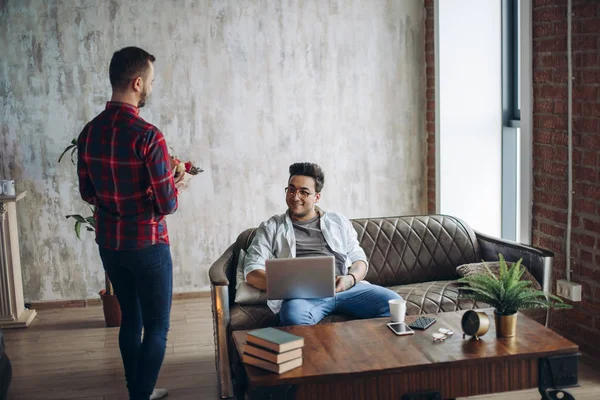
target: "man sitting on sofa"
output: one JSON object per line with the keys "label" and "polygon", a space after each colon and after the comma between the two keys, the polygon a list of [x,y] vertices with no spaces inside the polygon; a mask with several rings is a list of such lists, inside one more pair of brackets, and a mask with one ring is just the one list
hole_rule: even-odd
{"label": "man sitting on sofa", "polygon": [[274,216],[260,225],[244,259],[244,276],[248,284],[262,290],[266,290],[265,260],[269,258],[309,257],[314,256],[334,256],[336,267],[336,297],[317,299],[295,299],[280,301],[269,300],[268,304],[273,313],[279,313],[281,325],[315,325],[326,316],[335,312],[347,314],[360,318],[372,318],[390,316],[388,300],[399,298],[398,294],[391,290],[362,281],[366,275],[368,266],[365,253],[359,245],[356,232],[348,218],[336,213],[323,211],[316,206],[320,199],[325,178],[322,169],[315,163],[295,163],[290,166],[288,185],[285,189],[288,209],[286,213]]}

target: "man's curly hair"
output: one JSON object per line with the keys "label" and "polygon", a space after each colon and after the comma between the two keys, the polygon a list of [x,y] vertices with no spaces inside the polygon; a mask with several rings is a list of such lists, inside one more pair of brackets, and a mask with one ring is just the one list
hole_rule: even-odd
{"label": "man's curly hair", "polygon": [[290,180],[293,175],[298,175],[312,177],[315,181],[315,189],[317,193],[321,192],[324,185],[325,179],[324,172],[320,166],[314,163],[302,162],[293,164],[289,166]]}

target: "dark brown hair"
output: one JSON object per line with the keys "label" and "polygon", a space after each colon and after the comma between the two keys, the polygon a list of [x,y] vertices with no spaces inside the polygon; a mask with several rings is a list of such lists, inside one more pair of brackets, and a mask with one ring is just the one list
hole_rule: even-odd
{"label": "dark brown hair", "polygon": [[293,175],[298,175],[312,177],[315,181],[315,189],[317,193],[321,192],[324,185],[325,177],[324,172],[320,166],[314,163],[303,162],[301,163],[295,163],[289,166],[290,179]]}
{"label": "dark brown hair", "polygon": [[113,89],[124,90],[131,80],[148,73],[149,62],[155,62],[155,57],[139,47],[127,47],[119,50],[114,53],[110,63],[109,70],[110,81]]}

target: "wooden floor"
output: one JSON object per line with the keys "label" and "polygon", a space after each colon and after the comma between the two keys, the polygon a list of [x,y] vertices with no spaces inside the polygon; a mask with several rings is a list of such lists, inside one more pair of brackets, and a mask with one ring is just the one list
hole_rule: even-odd
{"label": "wooden floor", "polygon": [[[13,365],[13,379],[10,387],[8,400],[65,400],[69,399],[88,400],[127,400],[122,367],[117,340],[118,328],[105,328],[101,306],[94,307],[40,310],[33,324],[27,329],[4,330],[7,353]],[[200,399],[219,399],[215,368],[210,299],[174,300],[167,352],[157,386],[169,388],[169,400]],[[580,371],[580,388],[570,389],[577,399],[600,399],[600,369],[583,362]],[[540,399],[536,389],[509,394],[512,400]],[[472,399],[507,399],[507,394],[472,397]]]}

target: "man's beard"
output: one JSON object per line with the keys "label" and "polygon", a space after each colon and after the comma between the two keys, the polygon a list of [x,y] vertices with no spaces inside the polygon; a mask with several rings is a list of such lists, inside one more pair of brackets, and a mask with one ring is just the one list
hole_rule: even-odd
{"label": "man's beard", "polygon": [[147,93],[145,89],[146,88],[144,88],[141,93],[141,97],[138,103],[138,108],[141,108],[145,106],[147,97]]}
{"label": "man's beard", "polygon": [[298,212],[293,212],[289,206],[288,205],[288,210],[290,215],[295,217],[298,218],[303,218],[311,214],[313,210],[314,209],[310,209],[310,208],[306,210]]}

